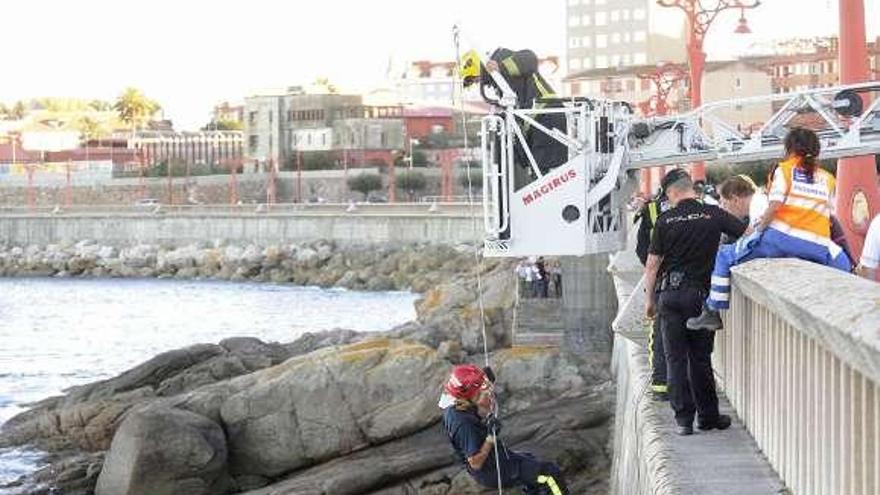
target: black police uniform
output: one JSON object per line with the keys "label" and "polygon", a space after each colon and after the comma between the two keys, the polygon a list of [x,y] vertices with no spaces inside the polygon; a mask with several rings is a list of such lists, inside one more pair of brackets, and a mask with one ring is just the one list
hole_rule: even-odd
{"label": "black police uniform", "polygon": [[[642,265],[646,264],[651,237],[660,214],[668,210],[670,206],[664,195],[652,200],[645,205],[637,216],[640,221],[637,233],[636,253]],[[648,358],[652,368],[652,375],[651,390],[656,394],[664,394],[668,393],[667,380],[667,367],[663,342],[659,326],[659,319],[655,319],[648,340]]]}
{"label": "black police uniform", "polygon": [[735,237],[741,236],[747,227],[740,219],[714,205],[705,205],[695,199],[688,199],[659,216],[648,253],[662,257],[656,290],[658,294],[658,313],[667,361],[669,394],[676,421],[681,426],[692,426],[696,412],[699,425],[711,425],[719,419],[718,402],[711,362],[715,332],[688,330],[685,325],[687,319],[699,315],[710,286],[711,274],[722,233]]}
{"label": "black police uniform", "polygon": [[[443,416],[444,429],[460,462],[464,464],[469,474],[484,487],[497,488],[498,482],[494,448],[479,470],[473,470],[466,459],[478,453],[489,433],[488,427],[478,415],[476,409],[460,410],[453,405],[444,409]],[[543,462],[529,454],[509,451],[498,436],[497,441],[497,449],[499,453],[502,488],[522,486],[527,494],[537,494],[551,493],[546,485],[542,485],[538,480],[540,476],[551,476],[564,495],[568,493],[562,474],[557,465],[551,462]]]}

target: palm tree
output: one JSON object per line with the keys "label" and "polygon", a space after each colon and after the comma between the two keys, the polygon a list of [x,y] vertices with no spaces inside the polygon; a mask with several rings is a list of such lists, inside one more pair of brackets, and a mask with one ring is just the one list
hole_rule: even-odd
{"label": "palm tree", "polygon": [[23,101],[17,101],[14,106],[11,113],[14,119],[21,120],[27,112],[26,106]]}
{"label": "palm tree", "polygon": [[149,99],[137,88],[129,87],[117,99],[113,107],[119,114],[120,119],[131,126],[133,131],[138,127],[142,126],[147,121],[162,107],[156,102]]}
{"label": "palm tree", "polygon": [[86,116],[81,118],[79,122],[79,126],[84,141],[87,142],[92,139],[98,137],[101,132],[101,128],[100,123],[95,120],[91,118]]}
{"label": "palm tree", "polygon": [[96,99],[89,102],[88,105],[90,108],[96,111],[107,111],[113,109],[113,105],[108,102]]}

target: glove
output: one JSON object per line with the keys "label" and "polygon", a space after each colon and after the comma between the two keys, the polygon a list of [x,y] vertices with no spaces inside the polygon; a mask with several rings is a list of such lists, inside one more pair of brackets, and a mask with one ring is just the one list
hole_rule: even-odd
{"label": "glove", "polygon": [[483,371],[490,382],[493,384],[496,382],[496,377],[494,373],[494,372],[490,366],[483,367]]}
{"label": "glove", "polygon": [[486,425],[490,433],[494,433],[495,435],[499,434],[502,428],[502,424],[501,420],[497,418],[493,413],[486,418]]}

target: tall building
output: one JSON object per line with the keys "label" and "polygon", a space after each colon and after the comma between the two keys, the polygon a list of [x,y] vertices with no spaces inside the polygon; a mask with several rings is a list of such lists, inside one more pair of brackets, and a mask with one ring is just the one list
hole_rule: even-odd
{"label": "tall building", "polygon": [[681,62],[685,61],[684,17],[678,10],[661,7],[653,0],[567,0],[567,50],[566,65],[569,74],[586,70],[633,66],[652,65],[662,62]]}

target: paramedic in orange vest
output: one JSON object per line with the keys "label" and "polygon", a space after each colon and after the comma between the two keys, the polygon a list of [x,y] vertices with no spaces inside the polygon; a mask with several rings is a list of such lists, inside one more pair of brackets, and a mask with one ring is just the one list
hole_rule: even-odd
{"label": "paramedic in orange vest", "polygon": [[802,128],[792,128],[785,138],[786,157],[774,171],[769,193],[769,206],[755,227],[757,231],[719,250],[711,279],[711,289],[703,313],[699,316],[688,320],[687,327],[692,330],[718,330],[723,327],[718,311],[728,309],[730,297],[730,269],[734,265],[758,258],[799,258],[846,271],[851,271],[851,262],[844,250],[833,241],[831,235],[831,216],[834,203],[835,179],[832,174],[818,167],[819,139],[813,131]]}

